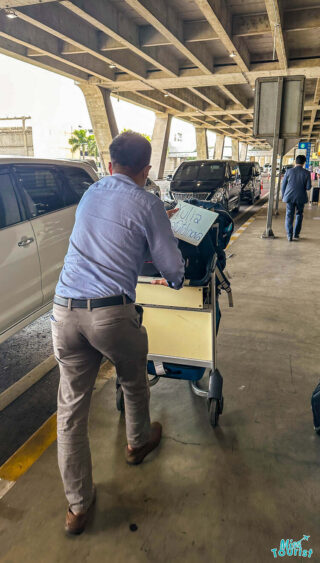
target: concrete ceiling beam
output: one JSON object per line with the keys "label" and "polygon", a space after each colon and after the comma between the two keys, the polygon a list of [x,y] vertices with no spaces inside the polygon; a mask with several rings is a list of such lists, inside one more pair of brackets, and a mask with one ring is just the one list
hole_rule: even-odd
{"label": "concrete ceiling beam", "polygon": [[[121,44],[140,57],[149,63],[159,68],[171,76],[177,76],[179,73],[179,67],[178,60],[171,55],[156,47],[148,49],[140,47],[139,27],[130,19],[121,12],[108,0],[62,0],[60,3],[67,9],[95,27],[116,42]],[[105,45],[109,38],[104,36],[103,40]]]}
{"label": "concrete ceiling beam", "polygon": [[221,85],[219,87],[223,93],[236,103],[239,104],[245,108],[248,108],[249,102],[248,104],[248,100],[239,89],[235,86],[230,85],[229,87]]}
{"label": "concrete ceiling beam", "polygon": [[28,48],[21,44],[9,40],[0,36],[0,53],[5,55],[30,64],[61,75],[73,80],[85,82],[88,81],[89,77],[88,73],[83,72],[76,68],[55,59],[44,56],[39,58],[30,58],[28,55]]}
{"label": "concrete ceiling beam", "polygon": [[141,96],[148,100],[158,103],[162,105],[165,111],[169,110],[175,112],[173,113],[180,112],[185,112],[185,105],[181,102],[178,101],[166,92],[162,92],[158,90],[150,90],[148,91],[136,92]]}
{"label": "concrete ceiling beam", "polygon": [[205,112],[205,110],[208,105],[209,104],[199,97],[199,96],[189,89],[179,88],[173,89],[166,89],[166,92],[174,99],[181,102],[187,106],[196,110],[196,112]]}
{"label": "concrete ceiling beam", "polygon": [[71,55],[67,56],[62,54],[61,49],[61,40],[41,29],[37,29],[27,22],[23,21],[18,18],[10,21],[5,15],[0,14],[0,36],[25,46],[27,49],[27,56],[32,57],[47,56],[67,64],[88,74],[91,74],[101,79],[110,80],[114,80],[114,72],[103,62],[89,54],[79,54],[75,57]]}
{"label": "concrete ceiling beam", "polygon": [[31,24],[37,28],[47,32],[64,41],[86,51],[90,54],[109,64],[114,64],[124,72],[132,75],[137,78],[145,78],[147,75],[147,69],[144,61],[143,61],[132,52],[113,51],[112,58],[101,52],[99,48],[99,32],[85,22],[79,17],[73,14],[61,5],[54,6],[41,4],[20,8],[16,12],[21,19]]}
{"label": "concrete ceiling beam", "polygon": [[161,105],[143,95],[137,92],[117,92],[117,94],[112,94],[112,96],[132,103],[141,107],[149,109],[157,113],[166,113],[167,110]]}
{"label": "concrete ceiling beam", "polygon": [[226,101],[219,93],[215,88],[211,86],[212,87],[189,88],[193,93],[197,95],[209,104],[216,107],[218,109],[226,109]]}
{"label": "concrete ceiling beam", "polygon": [[196,4],[203,14],[222,43],[229,53],[235,55],[234,60],[243,72],[248,72],[250,65],[250,57],[248,49],[240,37],[232,37],[232,17],[228,9],[227,3],[222,0],[217,0],[214,2],[211,0],[195,0]]}
{"label": "concrete ceiling beam", "polygon": [[[247,37],[270,33],[271,29],[268,13],[259,13],[257,14],[236,14],[232,16],[232,36],[237,37]],[[298,10],[285,10],[282,25],[283,31],[297,31],[320,28],[320,8],[315,7]],[[199,21],[185,21],[183,24],[183,35],[185,43],[207,41],[214,41],[219,40],[219,36],[214,30],[207,20]],[[140,42],[142,46],[156,46],[171,45],[171,42],[156,29],[150,26],[140,26]]]}
{"label": "concrete ceiling beam", "polygon": [[166,0],[124,0],[130,6],[160,33],[182,54],[188,59],[204,73],[209,75],[213,70],[213,58],[204,44],[185,44],[183,33],[183,21],[178,14],[170,5]]}
{"label": "concrete ceiling beam", "polygon": [[15,8],[19,6],[32,5],[40,3],[49,3],[54,1],[56,0],[0,0],[0,9],[9,8]]}
{"label": "concrete ceiling beam", "polygon": [[[131,80],[124,76],[118,75],[116,80],[112,85],[112,89],[130,90],[151,89],[149,88],[164,89],[178,87],[182,88],[209,86],[225,86],[247,84],[246,79],[241,71],[236,67],[224,66],[217,69],[212,75],[202,75],[197,69],[182,71],[177,79],[160,76],[160,72],[155,74],[149,75],[147,79],[143,81]],[[275,77],[285,75],[292,76],[296,74],[303,74],[308,80],[320,77],[320,57],[317,58],[304,60],[298,60],[290,62],[290,66],[286,71],[280,70],[278,62],[271,62],[255,64],[251,64],[251,69],[249,74],[250,82],[254,83],[257,77]]]}
{"label": "concrete ceiling beam", "polygon": [[285,70],[288,68],[287,56],[283,33],[282,26],[279,4],[279,0],[265,0],[265,3],[269,20],[272,36],[275,43],[275,47],[277,55],[281,68]]}
{"label": "concrete ceiling beam", "polygon": [[82,53],[88,52],[83,48],[77,47],[75,45],[67,43],[66,41],[62,41],[61,44],[61,53],[66,55]]}
{"label": "concrete ceiling beam", "polygon": [[234,15],[232,19],[232,35],[240,37],[245,37],[268,33],[271,31],[269,18],[267,13],[260,13],[262,14],[238,15]]}

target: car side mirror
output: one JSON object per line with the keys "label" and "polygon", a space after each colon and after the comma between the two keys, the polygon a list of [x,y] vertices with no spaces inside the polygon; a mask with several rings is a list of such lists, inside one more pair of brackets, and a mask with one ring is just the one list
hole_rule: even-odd
{"label": "car side mirror", "polygon": [[174,175],[171,174],[167,175],[166,179],[167,181],[171,181],[173,177],[173,176]]}

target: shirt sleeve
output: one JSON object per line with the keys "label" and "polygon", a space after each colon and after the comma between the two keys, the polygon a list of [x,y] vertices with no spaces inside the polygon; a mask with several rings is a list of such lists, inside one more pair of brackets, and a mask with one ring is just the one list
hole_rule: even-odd
{"label": "shirt sleeve", "polygon": [[177,239],[174,237],[169,219],[167,215],[162,201],[158,200],[153,205],[147,219],[147,223],[145,227],[146,236],[153,263],[167,281],[170,287],[176,289],[180,289],[183,285],[185,269],[184,261],[181,253],[178,247]]}

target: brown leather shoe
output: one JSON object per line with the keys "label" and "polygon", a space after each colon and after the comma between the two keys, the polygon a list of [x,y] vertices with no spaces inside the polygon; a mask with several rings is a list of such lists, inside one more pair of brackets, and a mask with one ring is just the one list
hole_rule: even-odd
{"label": "brown leather shoe", "polygon": [[96,489],[93,485],[93,495],[91,503],[87,511],[83,513],[74,514],[69,507],[66,516],[65,527],[65,531],[69,534],[74,535],[78,535],[82,533],[85,528],[92,511],[94,505],[96,500]]}
{"label": "brown leather shoe", "polygon": [[127,445],[125,454],[127,463],[131,465],[136,465],[141,463],[148,454],[156,448],[159,444],[161,439],[162,431],[162,425],[158,422],[153,422],[151,425],[151,433],[149,441],[144,445],[142,447],[131,450],[128,449]]}

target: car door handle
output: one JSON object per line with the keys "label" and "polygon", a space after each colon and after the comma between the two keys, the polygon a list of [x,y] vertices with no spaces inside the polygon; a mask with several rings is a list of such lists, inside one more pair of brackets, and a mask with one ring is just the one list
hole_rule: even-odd
{"label": "car door handle", "polygon": [[23,237],[22,238],[18,243],[18,246],[21,247],[27,246],[33,242],[34,240],[34,238],[30,237],[31,238]]}

